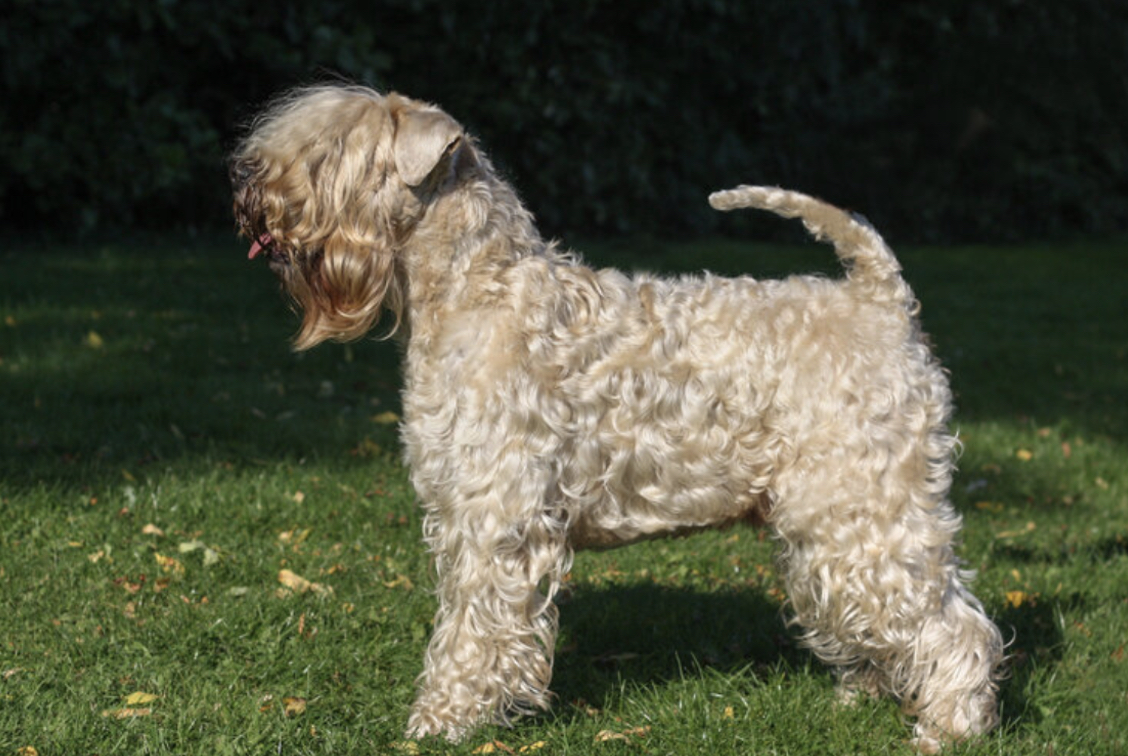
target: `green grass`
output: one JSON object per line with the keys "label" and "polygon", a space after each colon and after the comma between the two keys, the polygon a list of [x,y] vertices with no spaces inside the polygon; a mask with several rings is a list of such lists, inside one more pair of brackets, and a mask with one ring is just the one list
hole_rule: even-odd
{"label": "green grass", "polygon": [[[248,264],[237,242],[198,240],[151,245],[6,247],[0,261],[0,753],[121,754],[411,753],[401,737],[434,607],[419,520],[387,413],[398,411],[397,350],[371,341],[294,355],[286,343],[296,324],[263,266]],[[1128,331],[1123,242],[997,248],[928,248],[902,252],[907,275],[924,304],[924,321],[957,389],[964,453],[953,497],[966,519],[961,555],[980,574],[974,588],[1013,642],[1000,731],[955,752],[974,754],[1113,754],[1128,751]],[[907,729],[888,700],[836,708],[831,679],[783,627],[770,538],[739,528],[578,557],[563,605],[553,711],[505,730],[487,728],[459,748],[424,741],[418,753],[469,753],[493,741],[542,754],[749,754],[909,753]],[[838,275],[828,249],[713,242],[662,246],[619,243],[586,250],[599,263],[672,271],[699,269],[767,276],[814,269]],[[286,569],[322,588],[288,593],[278,578]]]}

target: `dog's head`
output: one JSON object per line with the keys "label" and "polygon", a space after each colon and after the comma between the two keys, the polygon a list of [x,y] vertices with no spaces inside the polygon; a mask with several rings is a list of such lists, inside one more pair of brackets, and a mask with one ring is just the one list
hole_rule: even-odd
{"label": "dog's head", "polygon": [[368,331],[386,309],[394,319],[393,330],[400,324],[405,304],[405,279],[397,252],[408,241],[426,208],[428,196],[439,190],[450,175],[451,157],[465,138],[462,128],[443,111],[392,93],[386,97],[364,87],[321,86],[296,90],[279,98],[259,116],[230,159],[235,215],[241,234],[251,241],[250,258],[264,257],[303,313],[303,321],[294,346],[303,350],[328,339],[343,341],[358,338]]}

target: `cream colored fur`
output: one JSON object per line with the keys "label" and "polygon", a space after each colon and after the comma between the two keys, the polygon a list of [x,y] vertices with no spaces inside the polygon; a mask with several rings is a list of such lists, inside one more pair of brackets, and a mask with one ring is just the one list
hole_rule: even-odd
{"label": "cream colored fur", "polygon": [[459,739],[483,721],[499,721],[547,707],[558,616],[552,600],[577,548],[600,548],[742,520],[765,521],[777,532],[791,613],[807,647],[838,671],[844,690],[893,694],[916,720],[916,744],[923,751],[984,731],[995,722],[995,676],[1004,648],[999,633],[969,590],[951,546],[961,521],[946,498],[953,470],[949,385],[919,331],[916,302],[892,253],[869,225],[811,197],[779,189],[742,187],[710,196],[716,209],[759,208],[803,220],[813,234],[831,242],[848,269],[844,281],[807,277],[763,281],[702,275],[669,279],[591,269],[539,237],[531,217],[460,125],[436,107],[358,87],[301,89],[279,100],[259,118],[232,158],[236,217],[304,312],[297,347],[360,337],[386,312],[405,345],[402,436],[438,577],[438,612],[407,731]]}

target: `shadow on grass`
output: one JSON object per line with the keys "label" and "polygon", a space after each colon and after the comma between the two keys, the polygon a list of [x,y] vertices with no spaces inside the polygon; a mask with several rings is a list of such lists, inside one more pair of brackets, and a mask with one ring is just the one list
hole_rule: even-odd
{"label": "shadow on grass", "polygon": [[153,469],[187,474],[221,460],[236,467],[272,459],[330,456],[341,458],[367,439],[386,447],[395,445],[395,423],[373,423],[373,416],[398,411],[398,349],[371,339],[295,355],[288,346],[297,322],[266,268],[248,263],[230,244],[182,249],[114,246],[54,254],[48,250],[10,253],[2,259],[9,276],[0,293],[5,322],[0,322],[0,374],[6,394],[4,416],[0,421],[0,478],[8,485],[95,488],[127,473],[140,478]]}
{"label": "shadow on grass", "polygon": [[[557,716],[585,719],[588,705],[611,710],[622,709],[621,699],[632,688],[660,685],[699,675],[708,668],[729,675],[749,674],[765,678],[784,668],[824,677],[827,687],[833,685],[832,672],[797,644],[786,627],[778,604],[754,589],[705,592],[646,584],[642,585],[580,589],[561,608],[562,647],[556,658],[553,689],[558,695]],[[1026,603],[1017,607],[1009,606],[994,619],[1009,644],[999,691],[1000,726],[1007,730],[1037,726],[1044,719],[1043,712],[1028,702],[1035,676],[1061,663],[1064,640],[1056,618],[1056,606],[1072,613],[1081,610],[1085,599],[1078,595],[1060,602]]]}
{"label": "shadow on grass", "polygon": [[746,669],[757,670],[777,667],[781,663],[799,666],[811,656],[797,647],[785,626],[779,604],[755,589],[706,592],[648,584],[625,586],[579,587],[561,607],[561,642],[555,665],[553,688],[563,703],[585,702],[610,706],[624,682],[639,685],[675,680],[705,667],[731,673]]}
{"label": "shadow on grass", "polygon": [[994,618],[1008,645],[1003,678],[1000,682],[999,702],[1002,726],[1006,728],[1038,725],[1043,719],[1042,711],[1028,702],[1033,677],[1038,669],[1053,668],[1061,662],[1063,654],[1063,636],[1056,620],[1054,604],[1040,602],[1033,604],[1025,603],[1017,607],[1009,606],[998,616]]}

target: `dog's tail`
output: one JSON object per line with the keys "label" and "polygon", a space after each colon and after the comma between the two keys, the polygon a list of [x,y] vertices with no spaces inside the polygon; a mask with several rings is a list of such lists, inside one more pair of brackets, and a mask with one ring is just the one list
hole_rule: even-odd
{"label": "dog's tail", "polygon": [[799,218],[815,238],[832,243],[838,256],[848,267],[847,279],[870,299],[915,307],[912,293],[900,274],[900,265],[880,235],[861,216],[853,215],[825,202],[801,193],[778,188],[741,185],[733,189],[713,193],[709,197],[710,206],[721,211],[748,208],[767,210],[785,218]]}

